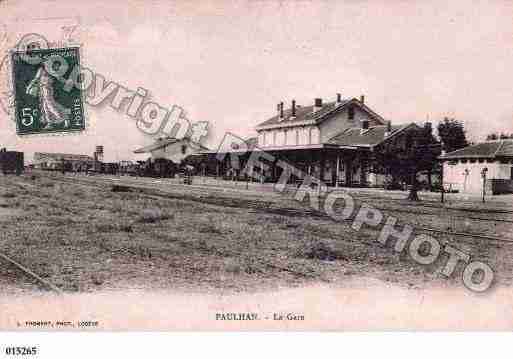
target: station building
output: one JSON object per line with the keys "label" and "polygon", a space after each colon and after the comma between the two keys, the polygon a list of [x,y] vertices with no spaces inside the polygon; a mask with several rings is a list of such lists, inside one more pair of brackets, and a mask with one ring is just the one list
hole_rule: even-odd
{"label": "station building", "polygon": [[[371,160],[373,151],[379,151],[385,146],[409,147],[405,135],[410,131],[416,131],[422,128],[414,123],[395,126],[366,105],[364,95],[359,98],[343,99],[338,93],[335,101],[325,102],[320,98],[315,99],[313,105],[301,106],[292,101],[290,107],[285,110],[283,102],[278,105],[275,115],[256,126],[257,137],[248,140],[250,149],[264,151],[279,159],[284,160],[306,173],[319,179],[332,186],[382,186],[385,178],[385,174],[374,171]],[[216,164],[216,175],[226,177],[242,175],[240,169],[232,168],[230,156],[224,156],[223,160]],[[279,166],[271,164],[270,168],[262,172],[266,181],[276,182],[281,174]],[[210,170],[216,154],[212,151],[206,151],[202,154],[209,155]],[[249,150],[245,157],[241,157],[242,167],[249,156]],[[240,151],[236,148],[222,150],[226,153]]]}

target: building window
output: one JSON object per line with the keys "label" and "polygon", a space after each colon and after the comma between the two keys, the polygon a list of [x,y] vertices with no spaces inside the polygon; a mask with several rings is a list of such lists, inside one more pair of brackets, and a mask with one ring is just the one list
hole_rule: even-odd
{"label": "building window", "polygon": [[483,163],[484,161],[484,159],[483,158],[479,158],[478,161],[479,163]]}
{"label": "building window", "polygon": [[309,145],[310,144],[318,144],[319,142],[319,129],[316,127],[311,127],[308,132]]}
{"label": "building window", "polygon": [[354,120],[355,116],[355,111],[354,106],[353,108],[352,106],[348,108],[348,119],[350,120]]}
{"label": "building window", "polygon": [[466,163],[469,161],[467,159],[463,159],[462,158],[461,163]]}
{"label": "building window", "polygon": [[276,146],[282,146],[286,143],[284,143],[285,132],[282,130],[280,130],[276,132],[276,136],[275,143]]}
{"label": "building window", "polygon": [[299,140],[298,144],[303,145],[307,144],[308,142],[308,129],[303,127],[303,128],[300,129],[299,136]]}
{"label": "building window", "polygon": [[476,163],[476,159],[470,159],[469,162],[472,163]]}
{"label": "building window", "polygon": [[298,145],[299,145],[299,141],[300,141],[299,139],[300,133],[298,129],[295,132],[295,143],[293,144]]}
{"label": "building window", "polygon": [[181,149],[182,153],[182,154],[186,154],[187,146],[186,145],[182,145]]}

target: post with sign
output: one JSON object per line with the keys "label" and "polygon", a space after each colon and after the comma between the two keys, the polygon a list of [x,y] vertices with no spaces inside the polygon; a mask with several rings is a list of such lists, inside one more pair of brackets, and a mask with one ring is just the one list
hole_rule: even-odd
{"label": "post with sign", "polygon": [[440,180],[441,186],[440,190],[441,194],[441,203],[444,203],[444,168],[444,164],[442,160],[441,164],[440,173]]}
{"label": "post with sign", "polygon": [[486,174],[488,170],[486,167],[482,169],[481,173],[483,180],[482,197],[482,202],[485,203],[486,185]]}

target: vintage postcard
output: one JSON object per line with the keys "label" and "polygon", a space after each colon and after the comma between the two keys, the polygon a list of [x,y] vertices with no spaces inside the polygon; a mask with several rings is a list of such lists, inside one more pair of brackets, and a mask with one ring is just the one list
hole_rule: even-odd
{"label": "vintage postcard", "polygon": [[425,331],[513,330],[513,324],[513,26],[513,3],[508,1],[471,2],[338,1],[25,1],[0,1],[0,309],[0,330],[7,331]]}

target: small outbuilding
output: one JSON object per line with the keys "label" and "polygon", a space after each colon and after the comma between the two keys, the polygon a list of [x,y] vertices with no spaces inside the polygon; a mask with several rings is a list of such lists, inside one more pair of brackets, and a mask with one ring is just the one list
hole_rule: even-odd
{"label": "small outbuilding", "polygon": [[[186,137],[180,139],[167,137],[165,138],[159,138],[152,144],[138,149],[133,152],[136,154],[150,154],[150,156],[143,165],[146,175],[161,177],[173,177],[181,170],[192,163],[186,163],[188,159],[192,158],[199,153],[209,149],[199,144]],[[198,167],[195,171],[199,171]]]}
{"label": "small outbuilding", "polygon": [[513,140],[509,139],[494,141],[489,141],[470,146],[451,152],[442,155],[438,158],[442,161],[443,169],[443,181],[445,190],[457,190],[458,192],[470,194],[482,194],[484,187],[487,194],[498,194],[513,193]]}

